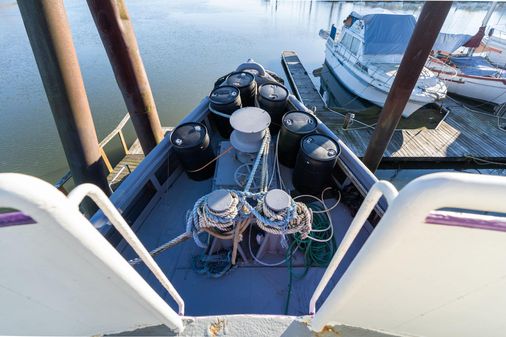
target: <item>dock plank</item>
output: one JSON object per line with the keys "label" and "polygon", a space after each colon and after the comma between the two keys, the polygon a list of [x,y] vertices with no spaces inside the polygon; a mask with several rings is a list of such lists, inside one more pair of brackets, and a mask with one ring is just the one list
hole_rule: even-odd
{"label": "dock plank", "polygon": [[[422,161],[447,162],[470,162],[471,158],[483,159],[506,164],[506,132],[497,128],[497,120],[492,115],[488,116],[471,111],[454,103],[452,107],[451,101],[447,99],[445,105],[451,106],[449,113],[436,129],[396,130],[384,155],[384,162],[394,162],[407,165]],[[359,123],[352,124],[348,130],[342,130],[343,117],[327,108],[325,103],[296,53],[292,51],[283,51],[282,56],[282,63],[288,76],[294,95],[310,109],[315,111],[316,115],[360,158],[364,155],[369,141],[372,135],[372,128],[362,128]]]}
{"label": "dock plank", "polygon": [[[107,179],[109,184],[113,190],[132,172],[133,172],[144,158],[145,156],[143,152],[142,148],[138,139],[136,139],[129,149],[128,152],[118,164],[114,167],[112,172],[108,175]],[[165,135],[173,129],[172,127],[163,127],[162,129]]]}

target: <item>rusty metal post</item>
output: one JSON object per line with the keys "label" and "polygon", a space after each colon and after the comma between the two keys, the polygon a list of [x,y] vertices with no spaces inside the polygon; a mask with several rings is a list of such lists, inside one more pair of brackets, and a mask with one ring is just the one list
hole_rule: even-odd
{"label": "rusty metal post", "polygon": [[363,159],[364,164],[373,172],[378,168],[384,153],[399,122],[403,111],[423,68],[452,4],[452,1],[428,1],[424,5],[417,22],[413,33],[403,57],[392,86],[380,115],[372,136],[369,143]]}
{"label": "rusty metal post", "polygon": [[84,85],[67,18],[62,0],[18,0],[18,4],[39,71],[73,178],[76,184],[87,183],[92,183],[100,187],[105,193],[110,194],[110,190],[106,178],[103,161],[99,153],[99,145]]}
{"label": "rusty metal post", "polygon": [[124,0],[87,0],[88,5],[113,69],[118,84],[122,93],[133,124],[143,150],[146,155],[162,140],[163,134],[154,100],[148,80],[139,51],[135,35]]}

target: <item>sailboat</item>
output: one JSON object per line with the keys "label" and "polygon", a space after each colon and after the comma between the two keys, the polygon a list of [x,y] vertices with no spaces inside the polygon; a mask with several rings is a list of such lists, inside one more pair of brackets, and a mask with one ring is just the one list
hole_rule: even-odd
{"label": "sailboat", "polygon": [[[326,43],[325,56],[325,62],[334,74],[350,92],[381,107],[385,102],[392,85],[404,52],[411,37],[416,21],[412,15],[400,15],[388,13],[361,15],[353,11],[344,22],[341,32],[337,35],[336,27],[333,26]],[[403,117],[408,117],[414,112],[425,105],[445,98],[447,89],[445,85],[430,69],[424,68],[402,114]]]}
{"label": "sailboat", "polygon": [[506,31],[500,29],[496,27],[491,27],[487,36],[483,40],[483,49],[482,53],[491,63],[500,68],[506,69]]}
{"label": "sailboat", "polygon": [[[429,57],[426,67],[432,70],[439,78],[445,82],[449,92],[474,99],[500,105],[506,103],[506,70],[500,68],[495,65],[484,55],[475,54],[476,49],[480,47],[481,42],[485,35],[486,26],[496,6],[494,2],[487,13],[477,34],[473,36],[458,34],[440,34],[433,48],[433,56]],[[462,47],[468,48],[467,54],[455,54],[453,53]]]}

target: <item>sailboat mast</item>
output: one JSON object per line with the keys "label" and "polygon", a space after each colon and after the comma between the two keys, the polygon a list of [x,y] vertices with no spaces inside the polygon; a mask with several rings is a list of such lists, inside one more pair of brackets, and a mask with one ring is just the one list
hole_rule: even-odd
{"label": "sailboat mast", "polygon": [[491,6],[488,11],[482,22],[481,28],[482,27],[486,27],[494,11],[497,6],[497,2],[493,2],[492,1]]}
{"label": "sailboat mast", "polygon": [[[479,39],[479,42],[477,42],[478,46],[485,34],[485,30],[488,23],[492,15],[496,8],[497,4],[497,2],[492,2],[491,5],[484,18],[477,34],[470,40]],[[469,48],[468,54],[466,55],[471,56],[472,56],[476,48],[476,47],[472,46],[474,47]],[[483,36],[477,36],[481,34]]]}

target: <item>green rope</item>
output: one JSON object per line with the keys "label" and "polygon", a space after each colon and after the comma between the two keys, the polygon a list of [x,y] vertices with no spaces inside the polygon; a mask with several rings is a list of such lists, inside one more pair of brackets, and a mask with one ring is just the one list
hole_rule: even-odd
{"label": "green rope", "polygon": [[[334,236],[328,241],[324,242],[320,242],[312,240],[309,238],[302,239],[300,233],[296,233],[291,236],[292,242],[287,252],[289,276],[288,290],[287,299],[285,305],[285,315],[288,314],[289,305],[291,294],[293,278],[301,279],[305,277],[310,267],[327,267],[331,260],[336,250],[336,244]],[[288,258],[288,257],[293,256],[294,250],[299,249],[304,255],[305,262],[304,263],[305,271],[300,275],[294,275],[292,265],[292,258]],[[326,213],[313,213],[313,221],[312,228],[315,230],[321,230],[329,227],[330,222],[327,217]],[[312,231],[308,234],[314,238],[324,240],[328,238],[330,234],[330,229],[326,231]],[[318,203],[312,203],[307,205],[314,211],[320,211],[324,208]]]}
{"label": "green rope", "polygon": [[193,270],[200,274],[205,275],[212,278],[218,278],[222,276],[229,270],[232,268],[231,259],[231,251],[221,251],[214,255],[201,254],[193,257],[192,260],[192,266]]}

